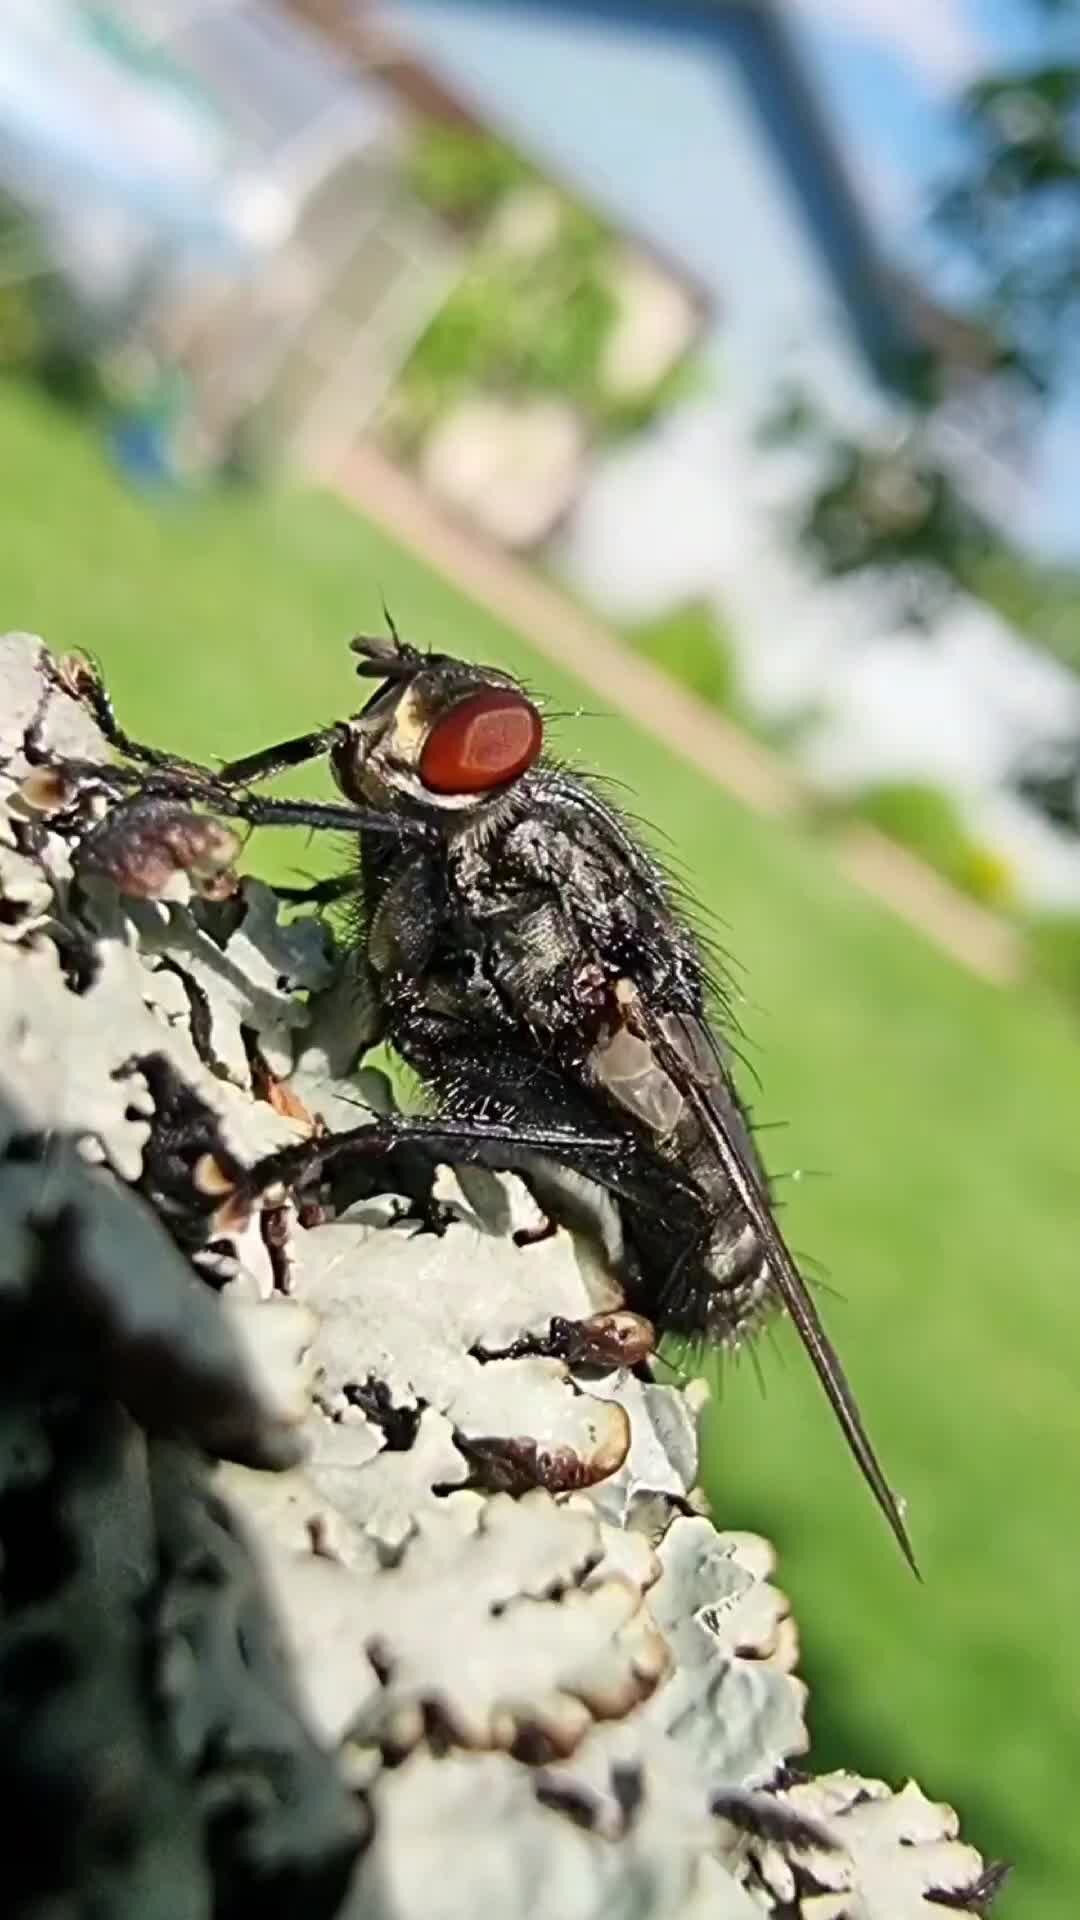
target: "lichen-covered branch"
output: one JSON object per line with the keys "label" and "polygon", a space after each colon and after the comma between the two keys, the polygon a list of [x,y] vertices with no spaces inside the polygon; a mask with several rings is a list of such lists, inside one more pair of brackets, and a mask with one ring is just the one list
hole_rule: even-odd
{"label": "lichen-covered branch", "polygon": [[0,641],[0,1762],[8,1823],[4,1911],[31,1920],[219,1920],[249,1914],[382,1920],[698,1920],[940,1920],[941,1907],[982,1912],[999,1878],[958,1836],[950,1809],[843,1773],[814,1780],[793,1769],[807,1745],[795,1630],[763,1540],[715,1528],[695,1487],[700,1390],[659,1386],[639,1358],[609,1262],[610,1207],[578,1183],[553,1234],[522,1177],[443,1167],[431,1192],[404,1157],[374,1155],[334,1191],[300,1192],[256,1173],[285,1148],[388,1112],[388,1085],[362,1063],[373,1032],[363,978],[317,918],[287,918],[272,891],[253,880],[194,888],[173,828],[140,851],[140,898],[124,874],[78,855],[101,821],[43,778],[39,750],[102,761],[105,747],[76,701],[45,681],[41,642],[15,634]]}

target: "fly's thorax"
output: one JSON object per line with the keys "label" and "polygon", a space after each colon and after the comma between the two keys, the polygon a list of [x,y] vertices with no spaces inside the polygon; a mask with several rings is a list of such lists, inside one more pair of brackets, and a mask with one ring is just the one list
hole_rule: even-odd
{"label": "fly's thorax", "polygon": [[388,856],[383,847],[364,848],[366,941],[368,961],[378,979],[385,981],[398,974],[411,979],[419,978],[429,966],[437,941],[443,895],[442,862],[436,849],[403,845]]}

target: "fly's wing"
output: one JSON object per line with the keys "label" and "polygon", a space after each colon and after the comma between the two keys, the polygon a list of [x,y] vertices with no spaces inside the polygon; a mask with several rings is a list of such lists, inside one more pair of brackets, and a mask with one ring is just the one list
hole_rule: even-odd
{"label": "fly's wing", "polygon": [[625,1010],[628,1024],[647,1043],[655,1059],[695,1115],[757,1235],[781,1297],[815,1369],[855,1459],[917,1577],[918,1570],[900,1509],[868,1436],[839,1359],[825,1331],[807,1287],[776,1223],[761,1164],[717,1046],[697,1017],[684,1014],[656,1015],[638,994]]}

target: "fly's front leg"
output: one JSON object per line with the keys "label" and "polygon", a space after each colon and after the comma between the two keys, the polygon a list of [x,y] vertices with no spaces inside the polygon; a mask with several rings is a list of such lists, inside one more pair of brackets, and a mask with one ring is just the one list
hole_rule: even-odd
{"label": "fly's front leg", "polygon": [[227,789],[246,788],[324,756],[342,737],[344,730],[340,722],[325,726],[226,763],[214,775],[215,784]]}
{"label": "fly's front leg", "polygon": [[[155,769],[189,779],[200,784],[214,778],[212,769],[163,749],[154,748],[136,740],[121,727],[97,663],[88,656],[80,654],[66,655],[58,661],[45,654],[42,664],[47,686],[77,701],[90,713],[107,742],[125,759],[139,766]],[[39,746],[45,715],[45,702],[27,733],[27,756],[31,757],[32,746]]]}
{"label": "fly's front leg", "polygon": [[[104,854],[103,872],[116,855],[122,823],[112,832],[95,803],[120,804],[124,821],[134,836],[130,862],[121,857],[118,866],[147,867],[146,848],[161,834],[164,815],[170,815],[169,833],[184,830],[178,823],[187,808],[189,828],[197,838],[200,830],[193,806],[213,804],[215,775],[211,768],[134,740],[120,727],[97,666],[81,656],[68,656],[57,662],[45,651],[40,659],[44,688],[35,713],[23,736],[23,754],[32,770],[21,791],[27,804],[50,817],[56,832],[84,832],[88,824],[105,831],[99,851]],[[46,743],[45,730],[51,698],[58,692],[85,707],[108,743],[130,764],[60,756]],[[90,855],[90,866],[99,865],[96,851]],[[141,803],[149,803],[149,812],[140,817]],[[172,859],[165,866],[184,865],[183,859]],[[137,894],[147,891],[137,880],[134,890]],[[203,820],[203,831],[213,824]]]}
{"label": "fly's front leg", "polygon": [[[250,785],[324,754],[343,731],[338,723],[264,749],[215,769],[136,741],[119,724],[99,671],[89,661],[73,656],[57,663],[45,656],[46,691],[24,736],[24,753],[33,770],[24,787],[24,799],[37,810],[51,816],[58,830],[81,833],[96,820],[91,806],[95,796],[119,809],[94,824],[80,862],[85,871],[110,876],[120,891],[135,897],[156,897],[176,869],[186,870],[199,891],[215,896],[236,886],[230,864],[240,842],[212,816],[241,821],[247,826],[305,827],[314,831],[424,835],[421,823],[395,819],[347,803],[279,800],[253,794]],[[50,695],[59,690],[89,710],[108,742],[129,764],[58,758],[45,744],[44,732]],[[298,896],[319,902],[341,897],[349,888],[344,880]]]}
{"label": "fly's front leg", "polygon": [[[84,656],[72,655],[57,663],[47,659],[44,671],[51,686],[78,700],[91,714],[107,742],[126,760],[169,778],[169,792],[180,798],[186,788],[193,798],[246,788],[325,755],[343,732],[340,722],[316,729],[233,760],[216,769],[135,739],[121,726],[97,665]],[[30,731],[40,735],[44,713],[38,714]]]}

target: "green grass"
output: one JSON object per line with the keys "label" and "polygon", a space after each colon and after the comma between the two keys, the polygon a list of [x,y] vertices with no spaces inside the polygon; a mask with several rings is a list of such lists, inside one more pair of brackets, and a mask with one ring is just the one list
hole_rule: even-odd
{"label": "green grass", "polygon": [[1028,927],[1035,976],[1059,995],[1070,1008],[1074,1020],[1080,1009],[1080,913],[1074,912],[1047,913],[1034,919]]}
{"label": "green grass", "polygon": [[[745,1019],[763,1086],[757,1113],[788,1126],[764,1137],[774,1166],[827,1170],[789,1189],[793,1244],[821,1258],[839,1295],[822,1301],[894,1483],[905,1493],[926,1584],[911,1580],[851,1467],[805,1362],[781,1336],[782,1360],[763,1347],[764,1396],[747,1366],[731,1373],[712,1423],[707,1475],[722,1519],[772,1536],[801,1625],[818,1761],[920,1780],[930,1794],[958,1804],[970,1837],[1017,1860],[1014,1888],[998,1912],[1027,1920],[1063,1920],[1074,1911],[1080,1844],[1075,1808],[1080,1712],[1080,1209],[1077,1180],[1080,1061],[1073,1027],[1051,1007],[979,984],[847,885],[815,840],[749,816],[651,740],[616,718],[564,722],[561,737],[584,757],[632,782],[640,807],[674,843],[704,902],[724,918],[750,987]],[[229,754],[339,714],[358,697],[343,639],[380,621],[383,595],[406,633],[522,670],[567,709],[580,691],[499,624],[330,498],[238,496],[154,511],[123,493],[77,425],[26,392],[0,388],[5,499],[0,525],[0,621],[98,652],[128,726],[184,751]],[[333,853],[263,836],[250,857],[262,870],[325,866]]]}
{"label": "green grass", "polygon": [[729,643],[717,618],[707,604],[691,601],[657,618],[627,628],[624,637],[635,650],[659,666],[695,694],[721,710],[728,711],[734,706],[736,689],[734,664]]}
{"label": "green grass", "polygon": [[977,842],[972,836],[954,799],[943,789],[918,781],[896,781],[867,786],[832,808],[827,804],[822,810],[826,823],[832,810],[839,819],[859,818],[905,847],[937,871],[955,887],[986,904],[999,907],[1008,904],[1012,881],[1008,866],[993,850]]}

